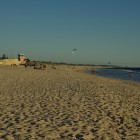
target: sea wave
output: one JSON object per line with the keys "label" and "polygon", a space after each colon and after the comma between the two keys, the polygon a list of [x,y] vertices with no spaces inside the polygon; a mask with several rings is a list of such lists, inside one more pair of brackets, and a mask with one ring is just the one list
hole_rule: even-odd
{"label": "sea wave", "polygon": [[[113,78],[125,80],[130,80],[138,82],[140,82],[140,68],[135,68],[129,69],[131,68],[127,69],[121,69],[123,68],[119,69],[113,68],[114,69],[110,68],[111,69],[107,68],[108,69],[104,68],[106,69],[97,69],[95,73],[92,73],[92,70],[86,72],[88,73],[95,74],[101,76]],[[130,75],[131,72],[133,75]]]}

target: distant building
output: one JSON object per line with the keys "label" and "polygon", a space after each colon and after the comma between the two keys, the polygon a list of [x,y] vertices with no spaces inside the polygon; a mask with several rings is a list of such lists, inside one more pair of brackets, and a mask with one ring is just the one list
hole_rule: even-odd
{"label": "distant building", "polygon": [[20,61],[20,64],[25,64],[25,55],[23,54],[18,54],[18,61]]}
{"label": "distant building", "polygon": [[19,53],[18,58],[8,59],[9,58],[4,59],[0,59],[0,64],[7,65],[16,65],[25,64],[25,55],[24,54],[20,54]]}
{"label": "distant building", "polygon": [[19,65],[20,63],[21,62],[17,60],[19,59],[14,58],[16,59],[0,59],[0,64],[7,65]]}

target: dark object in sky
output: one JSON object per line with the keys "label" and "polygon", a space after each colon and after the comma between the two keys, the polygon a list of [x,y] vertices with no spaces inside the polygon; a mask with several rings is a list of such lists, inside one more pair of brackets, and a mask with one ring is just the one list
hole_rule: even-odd
{"label": "dark object in sky", "polygon": [[72,54],[74,54],[77,50],[78,49],[73,49]]}

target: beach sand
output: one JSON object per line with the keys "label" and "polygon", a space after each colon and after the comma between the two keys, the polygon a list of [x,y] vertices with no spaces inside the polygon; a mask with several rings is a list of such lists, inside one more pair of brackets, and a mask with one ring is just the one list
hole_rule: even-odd
{"label": "beach sand", "polygon": [[75,67],[74,69],[70,66],[62,66],[56,65],[56,69],[52,69],[48,64],[46,70],[37,70],[32,67],[25,68],[21,66],[13,67],[0,65],[0,140],[71,140],[140,140],[140,83],[135,83],[130,81],[126,81],[107,78],[100,77],[96,75],[83,73],[80,71],[91,67]]}

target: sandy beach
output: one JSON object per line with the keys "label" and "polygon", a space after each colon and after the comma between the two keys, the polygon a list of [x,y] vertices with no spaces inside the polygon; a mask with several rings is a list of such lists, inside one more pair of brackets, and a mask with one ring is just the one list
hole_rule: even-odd
{"label": "sandy beach", "polygon": [[140,83],[136,83],[132,82],[101,77],[94,75],[83,73],[80,71],[90,67],[75,67],[74,69],[70,66],[56,66],[56,70],[47,65],[46,70],[37,70],[32,67],[25,68],[21,66],[13,67],[0,65],[0,140],[140,140]]}

